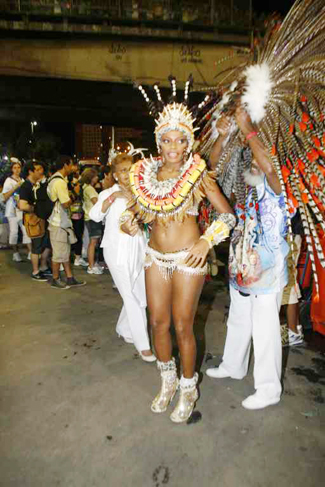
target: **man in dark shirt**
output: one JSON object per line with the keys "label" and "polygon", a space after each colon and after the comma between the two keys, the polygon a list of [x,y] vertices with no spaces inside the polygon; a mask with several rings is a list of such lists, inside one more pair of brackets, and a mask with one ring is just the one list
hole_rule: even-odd
{"label": "man in dark shirt", "polygon": [[[45,185],[40,182],[44,179],[44,166],[42,163],[35,161],[31,161],[25,165],[26,178],[25,182],[21,185],[19,193],[19,209],[26,213],[31,213],[36,215],[46,221],[42,213],[44,209],[43,203],[39,198],[42,194],[42,188],[46,190]],[[31,257],[32,267],[32,279],[39,281],[46,281],[51,274],[50,270],[48,270],[47,261],[50,254],[50,246],[47,230],[43,236],[31,237],[32,245]]]}

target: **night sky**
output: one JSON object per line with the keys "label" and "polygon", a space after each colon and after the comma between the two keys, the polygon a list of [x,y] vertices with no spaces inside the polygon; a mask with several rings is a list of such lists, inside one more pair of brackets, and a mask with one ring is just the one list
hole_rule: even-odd
{"label": "night sky", "polygon": [[288,12],[294,3],[294,1],[292,0],[253,0],[253,8],[256,12],[261,13],[266,12],[271,13],[276,11],[284,15]]}

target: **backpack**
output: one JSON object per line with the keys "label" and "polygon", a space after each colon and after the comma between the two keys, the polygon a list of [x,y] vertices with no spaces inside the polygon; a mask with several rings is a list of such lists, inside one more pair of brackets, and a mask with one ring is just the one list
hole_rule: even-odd
{"label": "backpack", "polygon": [[47,187],[48,183],[46,182],[42,184],[41,184],[39,188],[35,191],[35,214],[40,218],[47,220],[51,214],[53,209],[54,203],[52,202],[47,194]]}
{"label": "backpack", "polygon": [[44,183],[39,185],[40,186],[35,193],[35,214],[40,218],[47,220],[51,216],[55,203],[50,198],[47,191],[48,185],[50,181],[57,178],[61,178],[61,176],[54,176]]}

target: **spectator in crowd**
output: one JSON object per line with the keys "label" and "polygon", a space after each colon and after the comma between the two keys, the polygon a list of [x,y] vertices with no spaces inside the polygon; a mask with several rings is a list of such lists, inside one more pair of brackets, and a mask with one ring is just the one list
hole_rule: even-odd
{"label": "spectator in crowd", "polygon": [[82,173],[80,184],[82,188],[82,193],[83,205],[85,224],[87,228],[89,236],[89,242],[87,254],[88,258],[88,264],[87,273],[99,275],[103,273],[103,269],[95,261],[95,256],[96,250],[102,235],[102,223],[93,221],[90,216],[89,213],[94,204],[96,204],[98,200],[98,194],[95,187],[98,181],[98,173],[95,169],[89,168]]}
{"label": "spectator in crowd", "polygon": [[298,211],[291,221],[294,240],[293,243],[293,249],[290,248],[290,252],[288,256],[288,283],[283,292],[282,307],[285,308],[287,323],[281,326],[281,330],[282,346],[292,346],[301,345],[304,341],[303,330],[299,320],[299,299],[301,298],[301,294],[298,281],[297,265],[301,249],[303,229],[300,215]]}
{"label": "spectator in crowd", "polygon": [[5,180],[3,188],[3,194],[6,205],[5,215],[8,219],[9,225],[9,243],[14,249],[13,258],[14,262],[21,262],[22,258],[19,252],[18,241],[18,236],[19,228],[21,229],[23,237],[23,244],[27,245],[29,252],[29,257],[30,259],[31,241],[27,234],[22,219],[24,214],[18,209],[17,205],[19,197],[19,189],[23,182],[23,180],[20,175],[21,173],[21,165],[18,159],[12,157],[11,171],[11,175]]}
{"label": "spectator in crowd", "polygon": [[108,165],[104,167],[103,172],[103,176],[101,182],[102,190],[110,189],[115,183],[112,173],[111,166]]}
{"label": "spectator in crowd", "polygon": [[9,227],[7,218],[5,216],[5,209],[6,207],[4,198],[3,193],[3,185],[1,181],[0,186],[0,249],[6,249],[8,248],[9,238]]}
{"label": "spectator in crowd", "polygon": [[119,219],[126,207],[127,201],[125,190],[129,181],[129,172],[132,162],[132,156],[120,153],[113,161],[113,171],[116,184],[111,188],[100,193],[97,203],[90,209],[90,217],[95,221],[100,222],[105,221],[105,230],[101,245],[104,251],[104,257],[121,296],[123,300],[123,305],[116,328],[117,333],[128,343],[133,343],[144,361],[151,362],[157,360],[151,352],[147,327],[146,308],[146,295],[144,275],[144,264],[146,241],[143,231],[136,231],[133,237],[121,232],[119,226]]}
{"label": "spectator in crowd", "polygon": [[42,199],[42,192],[46,189],[45,167],[42,163],[35,161],[31,161],[26,164],[24,168],[26,179],[20,188],[19,193],[20,197],[18,205],[20,210],[29,215],[34,215],[40,220],[41,234],[31,238],[31,251],[32,273],[32,279],[36,281],[47,281],[48,277],[52,275],[52,273],[48,266],[47,262],[50,256],[51,250],[48,233],[46,226],[46,216],[43,212],[45,203]]}
{"label": "spectator in crowd", "polygon": [[69,184],[69,189],[73,202],[70,208],[71,218],[73,226],[77,241],[72,247],[72,251],[74,252],[74,266],[80,266],[87,267],[88,263],[82,258],[82,252],[84,229],[84,218],[83,205],[81,193],[80,178],[80,174],[77,170],[72,176],[71,180]]}
{"label": "spectator in crowd", "polygon": [[[52,272],[53,276],[52,283],[52,287],[58,289],[67,289],[71,287],[82,286],[86,284],[85,282],[76,280],[72,274],[70,261],[71,245],[77,240],[73,231],[71,219],[69,215],[69,208],[73,202],[69,194],[67,180],[68,176],[78,169],[72,158],[68,156],[61,156],[58,161],[56,166],[57,170],[49,180],[47,190],[49,198],[54,204],[53,210],[49,219],[49,225],[50,239],[53,253],[52,260]],[[60,265],[63,265],[67,280],[66,283],[60,280]]]}
{"label": "spectator in crowd", "polygon": [[[245,205],[236,204],[236,212],[238,222],[231,239],[229,259],[229,272],[231,301],[227,326],[227,335],[223,359],[219,367],[207,369],[207,375],[214,378],[227,378],[242,379],[247,373],[252,339],[254,346],[254,379],[256,392],[245,399],[242,403],[243,407],[251,410],[264,408],[280,401],[281,391],[282,351],[279,315],[283,291],[287,281],[287,266],[286,259],[289,249],[286,240],[286,214],[284,197],[279,179],[268,154],[259,138],[248,114],[241,106],[236,112],[236,120],[244,138],[249,144],[253,157],[250,170],[239,175],[247,185],[247,194]],[[231,127],[230,121],[225,130],[219,126],[218,130],[222,137],[226,137]],[[215,166],[210,156],[211,167]],[[215,145],[221,145],[218,140]]]}

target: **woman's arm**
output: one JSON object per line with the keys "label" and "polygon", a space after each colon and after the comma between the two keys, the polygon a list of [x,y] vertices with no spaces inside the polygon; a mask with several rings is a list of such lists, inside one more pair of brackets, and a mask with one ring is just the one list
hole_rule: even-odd
{"label": "woman's arm", "polygon": [[213,246],[218,244],[228,238],[231,230],[235,226],[236,220],[233,211],[227,200],[222,194],[216,183],[212,182],[207,185],[205,190],[207,198],[219,214],[218,218],[207,228],[206,232],[202,235],[197,243],[190,250],[189,254],[185,262],[191,267],[203,267],[204,265],[209,251]]}
{"label": "woman's arm", "polygon": [[233,214],[233,211],[230,205],[227,200],[221,192],[217,183],[214,182],[209,184],[207,188],[205,190],[206,196],[209,201],[212,205],[217,211],[219,213],[229,213]]}
{"label": "woman's arm", "polygon": [[[120,197],[125,197],[121,191],[115,191],[113,194],[110,190],[106,190],[101,192],[98,197],[96,202],[89,212],[89,215],[92,220],[96,222],[100,222],[104,220],[112,204],[116,199]],[[94,199],[96,198],[92,198],[92,200]]]}
{"label": "woman's arm", "polygon": [[5,202],[17,191],[17,190],[21,185],[22,183],[22,181],[16,184],[13,188],[6,192],[3,192],[4,203]]}

